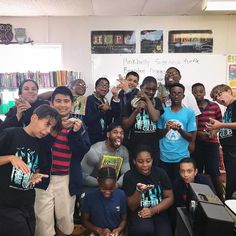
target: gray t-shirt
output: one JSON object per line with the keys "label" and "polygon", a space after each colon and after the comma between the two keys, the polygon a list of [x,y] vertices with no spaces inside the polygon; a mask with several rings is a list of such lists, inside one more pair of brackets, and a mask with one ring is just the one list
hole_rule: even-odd
{"label": "gray t-shirt", "polygon": [[105,155],[120,157],[123,159],[118,180],[117,182],[119,186],[123,186],[123,175],[130,169],[129,160],[129,156],[128,151],[126,147],[122,145],[119,148],[112,152],[112,151],[108,150],[105,141],[101,141],[103,142],[98,142],[92,145],[90,149],[85,155],[81,163],[82,166],[83,184],[89,187],[94,187],[98,186],[97,179],[98,170],[100,166],[102,158]]}

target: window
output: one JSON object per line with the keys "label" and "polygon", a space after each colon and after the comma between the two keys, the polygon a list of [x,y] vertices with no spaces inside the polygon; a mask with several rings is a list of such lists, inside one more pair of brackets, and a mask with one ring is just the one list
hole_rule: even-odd
{"label": "window", "polygon": [[[27,44],[10,44],[8,45],[0,45],[0,73],[5,73],[22,72],[27,73],[28,71],[37,72],[35,71],[46,72],[60,70],[62,69],[62,45],[58,44],[33,44],[35,45]],[[0,114],[7,112],[10,107],[14,105],[14,98],[18,96],[18,91],[11,91],[5,90],[1,91],[0,95],[2,98],[2,106],[0,106]],[[4,118],[4,116],[0,115],[0,118]]]}
{"label": "window", "polygon": [[0,73],[23,72],[31,71],[35,72],[36,71],[45,72],[62,69],[62,45],[46,44],[33,44],[35,45],[27,44],[11,44],[7,45],[0,45]]}

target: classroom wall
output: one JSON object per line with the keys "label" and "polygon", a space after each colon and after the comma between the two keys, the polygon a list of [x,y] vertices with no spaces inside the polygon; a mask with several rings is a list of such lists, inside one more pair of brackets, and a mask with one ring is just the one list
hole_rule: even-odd
{"label": "classroom wall", "polygon": [[[236,45],[235,41],[236,35],[235,27],[236,23],[236,15],[226,15],[222,16],[155,16],[149,17],[145,16],[107,17],[97,17],[93,16],[83,17],[0,17],[0,23],[10,23],[14,28],[21,27],[26,28],[27,34],[36,43],[63,43],[63,69],[70,70],[80,71],[83,77],[90,86],[91,73],[92,70],[90,48],[90,31],[95,30],[135,30],[137,33],[137,42],[139,42],[139,33],[142,30],[149,29],[164,30],[164,53],[168,53],[167,39],[169,30],[191,30],[195,29],[200,30],[209,29],[213,29],[214,45],[214,54],[227,54],[236,53]],[[137,49],[139,52],[139,43],[137,45]]]}

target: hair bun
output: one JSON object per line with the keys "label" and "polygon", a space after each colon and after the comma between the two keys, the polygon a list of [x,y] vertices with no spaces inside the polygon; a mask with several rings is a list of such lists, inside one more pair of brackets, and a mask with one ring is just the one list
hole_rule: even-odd
{"label": "hair bun", "polygon": [[99,170],[98,174],[98,178],[103,179],[112,179],[116,180],[116,172],[114,168],[112,167],[103,167]]}

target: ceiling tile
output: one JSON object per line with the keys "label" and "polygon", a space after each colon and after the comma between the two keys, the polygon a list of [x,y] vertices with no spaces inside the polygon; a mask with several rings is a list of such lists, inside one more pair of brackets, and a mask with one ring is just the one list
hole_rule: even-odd
{"label": "ceiling tile", "polygon": [[142,10],[147,0],[121,0],[117,1],[111,0],[93,0],[94,14],[97,15],[122,15],[126,16],[137,15],[141,15]]}
{"label": "ceiling tile", "polygon": [[[230,12],[206,12],[202,11],[205,0],[0,0],[0,16],[91,16],[137,16],[142,15],[149,16],[168,15],[166,16],[181,15],[221,14],[227,14]],[[236,14],[236,11],[229,13]]]}

